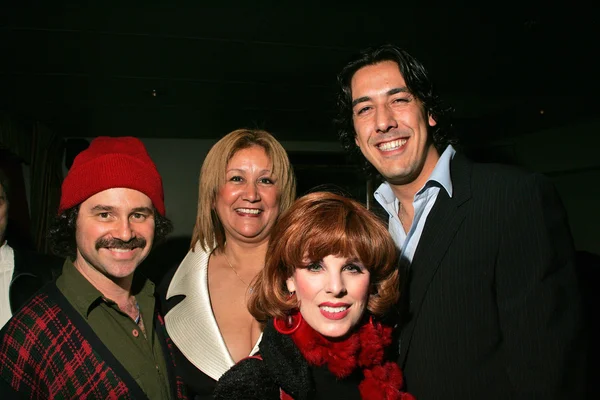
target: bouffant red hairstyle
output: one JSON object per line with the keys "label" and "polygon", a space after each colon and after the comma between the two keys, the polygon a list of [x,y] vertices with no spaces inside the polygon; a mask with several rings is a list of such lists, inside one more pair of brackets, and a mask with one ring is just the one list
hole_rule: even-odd
{"label": "bouffant red hairstyle", "polygon": [[305,268],[304,259],[320,260],[329,255],[357,258],[370,271],[370,283],[372,288],[367,308],[370,313],[376,316],[383,316],[398,300],[400,294],[399,273],[397,267],[398,251],[385,225],[359,202],[337,194],[326,192],[315,192],[298,199],[280,218],[272,232],[266,257],[265,266],[253,283],[248,305],[250,312],[258,321],[265,322],[270,318],[285,316],[288,311],[298,307],[295,297],[290,297],[285,281],[293,275],[295,268]]}

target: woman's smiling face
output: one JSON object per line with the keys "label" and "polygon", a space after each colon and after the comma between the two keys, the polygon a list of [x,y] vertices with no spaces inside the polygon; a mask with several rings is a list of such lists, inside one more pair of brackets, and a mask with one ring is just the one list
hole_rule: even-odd
{"label": "woman's smiling face", "polygon": [[359,323],[366,309],[369,298],[370,273],[359,260],[333,255],[329,255],[320,260],[306,260],[306,267],[296,268],[293,275],[285,282],[290,293],[294,292],[299,303],[299,310],[304,320],[316,331],[326,337],[333,338],[345,337]]}

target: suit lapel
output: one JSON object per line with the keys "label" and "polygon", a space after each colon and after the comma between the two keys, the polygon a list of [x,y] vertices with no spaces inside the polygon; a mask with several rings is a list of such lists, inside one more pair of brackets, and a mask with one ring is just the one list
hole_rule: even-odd
{"label": "suit lapel", "polygon": [[408,276],[408,284],[402,294],[407,301],[408,319],[401,331],[400,358],[400,365],[403,366],[409,349],[416,323],[418,319],[422,304],[430,284],[466,215],[468,210],[465,204],[471,195],[470,181],[471,163],[461,155],[456,154],[451,163],[451,175],[453,187],[453,195],[451,199],[445,189],[440,190],[435,204],[427,218],[420,240],[411,264]]}

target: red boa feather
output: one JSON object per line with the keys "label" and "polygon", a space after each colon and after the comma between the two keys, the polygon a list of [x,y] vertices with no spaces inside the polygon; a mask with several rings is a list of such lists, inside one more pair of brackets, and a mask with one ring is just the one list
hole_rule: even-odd
{"label": "red boa feather", "polygon": [[378,400],[414,400],[413,396],[400,390],[403,384],[402,372],[396,363],[391,362],[383,363],[385,348],[391,344],[392,338],[392,328],[379,324],[369,323],[365,324],[355,333],[340,341],[331,341],[315,331],[304,321],[300,321],[300,326],[295,330],[290,335],[302,354],[309,364],[319,366],[326,364],[328,368],[336,377],[341,378],[347,377],[357,368],[362,368],[364,377],[359,386],[359,390],[363,399]]}

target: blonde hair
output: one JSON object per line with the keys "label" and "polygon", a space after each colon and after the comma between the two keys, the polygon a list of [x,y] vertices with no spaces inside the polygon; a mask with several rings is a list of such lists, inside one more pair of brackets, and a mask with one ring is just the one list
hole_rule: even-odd
{"label": "blonde hair", "polygon": [[279,209],[281,214],[288,209],[293,202],[296,194],[296,182],[294,173],[285,150],[279,142],[269,133],[263,130],[245,129],[238,129],[228,134],[218,141],[209,151],[200,170],[197,216],[190,247],[192,252],[197,242],[206,251],[210,251],[213,245],[222,249],[225,243],[225,232],[222,224],[213,206],[219,189],[226,182],[226,172],[227,164],[237,151],[258,145],[264,149],[272,164],[272,173],[275,179],[279,194]]}

